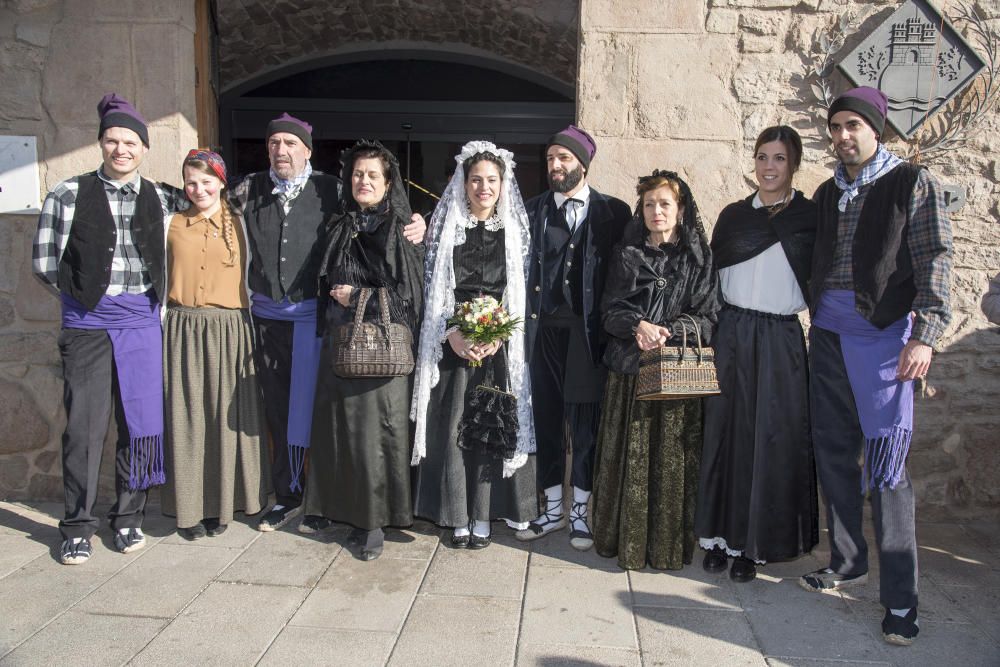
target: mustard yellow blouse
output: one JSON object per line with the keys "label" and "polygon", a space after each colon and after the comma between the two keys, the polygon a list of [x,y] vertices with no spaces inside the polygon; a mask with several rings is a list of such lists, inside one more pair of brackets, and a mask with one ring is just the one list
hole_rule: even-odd
{"label": "mustard yellow blouse", "polygon": [[249,308],[249,300],[244,281],[244,261],[246,247],[239,219],[234,217],[231,240],[233,262],[228,265],[231,255],[223,233],[222,210],[207,218],[193,207],[172,216],[167,236],[169,304],[193,307]]}

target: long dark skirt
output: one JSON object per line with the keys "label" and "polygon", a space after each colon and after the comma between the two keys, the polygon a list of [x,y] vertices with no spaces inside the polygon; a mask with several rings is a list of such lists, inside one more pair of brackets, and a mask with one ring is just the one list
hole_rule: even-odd
{"label": "long dark skirt", "polygon": [[694,550],[694,517],[702,436],[702,399],[667,401],[636,401],[635,396],[636,376],[610,372],[606,389],[598,438],[593,499],[593,528],[596,551],[604,557],[616,557],[623,569],[642,569],[647,563],[656,569],[679,569],[691,561]]}
{"label": "long dark skirt", "polygon": [[412,427],[408,416],[413,376],[384,378],[342,378],[333,374],[331,362],[331,338],[324,339],[313,417],[308,477],[304,502],[305,514],[322,516],[366,530],[389,526],[406,526],[412,523],[410,451],[412,440]]}
{"label": "long dark skirt", "polygon": [[524,523],[538,516],[538,498],[536,488],[535,456],[529,456],[528,461],[509,478],[502,478],[503,461],[480,451],[460,449],[457,444],[458,426],[463,414],[466,390],[483,382],[486,366],[474,368],[456,355],[446,343],[444,357],[439,365],[440,379],[431,392],[427,416],[427,433],[426,456],[417,468],[415,478],[415,514],[443,526],[458,527],[467,525],[471,519],[484,520],[503,518]]}
{"label": "long dark skirt", "polygon": [[729,307],[721,311],[713,345],[722,394],[705,400],[705,428],[696,530],[698,536],[757,561],[788,560],[811,550],[818,540],[818,517],[816,475],[810,432],[807,358],[802,328],[796,316],[784,317]]}

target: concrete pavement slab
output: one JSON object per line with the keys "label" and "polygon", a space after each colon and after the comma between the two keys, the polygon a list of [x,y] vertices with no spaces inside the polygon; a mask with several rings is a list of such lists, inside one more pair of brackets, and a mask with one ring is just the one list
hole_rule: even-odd
{"label": "concrete pavement slab", "polygon": [[[900,667],[940,667],[946,665],[962,665],[962,667],[996,667],[1000,662],[1000,650],[994,642],[973,625],[925,622],[921,619],[919,636],[910,647],[901,647],[884,644],[887,658]],[[881,642],[881,631],[877,622],[874,628]]]}
{"label": "concrete pavement slab", "polygon": [[744,610],[762,650],[767,655],[862,661],[883,661],[881,638],[878,642],[870,641],[869,627],[873,619],[860,618],[852,612],[848,602],[835,593],[823,593],[807,592],[789,579],[777,583],[755,580],[735,588],[737,596]]}
{"label": "concrete pavement slab", "polygon": [[306,588],[268,586],[228,583],[213,583],[151,642],[133,661],[133,665],[194,665],[199,664],[242,665],[255,663],[264,653],[309,592]]}
{"label": "concrete pavement slab", "polygon": [[153,547],[141,558],[136,560],[83,599],[74,609],[94,613],[111,613],[123,615],[173,618],[223,571],[241,552],[236,549],[210,549],[190,545],[158,544]]}
{"label": "concrete pavement slab", "polygon": [[385,664],[398,636],[390,632],[350,631],[303,627],[287,626],[275,640],[259,663],[258,667],[311,667],[317,665],[348,665],[352,667],[380,667]]}
{"label": "concrete pavement slab", "polygon": [[513,664],[518,637],[518,625],[520,614],[520,604],[514,600],[472,597],[461,598],[419,595],[416,599],[387,665],[403,667],[444,667],[452,665],[464,667],[470,664],[491,665],[508,665]]}
{"label": "concrete pavement slab", "polygon": [[398,632],[410,608],[428,565],[426,561],[381,558],[370,562],[357,561],[345,551],[340,554],[292,619],[290,625],[325,628],[387,632]]}
{"label": "concrete pavement slab", "polygon": [[[930,579],[926,577],[919,581],[919,616],[921,624],[925,621],[949,623],[972,623],[969,614],[947,595]],[[884,614],[884,608],[879,601],[879,588],[877,579],[870,579],[867,586],[844,590],[841,594],[859,617],[881,619]]]}
{"label": "concrete pavement slab", "polygon": [[386,531],[382,559],[428,560],[432,557],[439,544],[441,531],[431,524],[427,524],[420,522],[412,529],[399,529],[391,528]]}
{"label": "concrete pavement slab", "polygon": [[[443,545],[438,550],[420,590],[421,594],[494,597],[521,600],[527,568],[528,554],[520,543],[510,536],[497,536],[489,547],[481,550],[456,549]],[[442,539],[449,540],[450,534]]]}
{"label": "concrete pavement slab", "polygon": [[148,552],[144,550],[124,555],[109,551],[102,540],[96,539],[92,541],[93,555],[87,563],[74,566],[62,565],[51,557],[37,558],[15,572],[17,576],[10,576],[0,579],[0,610],[17,609],[17,613],[0,613],[0,657],[27,638],[57,615],[67,609],[104,583],[117,572]]}
{"label": "concrete pavement slab", "polygon": [[582,647],[563,644],[529,644],[521,643],[518,652],[517,663],[518,667],[640,667],[642,663],[640,652],[635,649],[618,649],[592,646]]}
{"label": "concrete pavement slab", "polygon": [[971,621],[976,626],[1000,646],[1000,588],[980,587],[982,588],[939,586],[942,593],[955,602]]}
{"label": "concrete pavement slab", "polygon": [[616,559],[603,557],[597,554],[594,549],[582,552],[575,549],[569,543],[569,529],[557,531],[529,543],[532,552],[531,567],[555,567],[559,568],[572,567],[607,570],[619,572],[623,571],[618,565]]}
{"label": "concrete pavement slab", "polygon": [[746,617],[740,612],[694,609],[663,609],[643,608],[636,611],[636,621],[645,665],[749,665],[757,667],[767,667]]}
{"label": "concrete pavement slab", "polygon": [[51,547],[24,534],[14,534],[0,533],[0,580],[38,557],[48,557]]}
{"label": "concrete pavement slab", "polygon": [[2,659],[0,665],[24,667],[49,667],[53,665],[103,664],[110,665],[124,664],[154,637],[168,621],[163,619],[116,615],[82,613],[74,610],[60,616]]}
{"label": "concrete pavement slab", "polygon": [[742,611],[740,607],[727,572],[716,574],[705,572],[699,561],[697,565],[689,565],[678,571],[656,571],[648,568],[640,571],[632,571],[628,573],[631,584],[633,605],[637,606],[660,607],[725,609],[733,611]]}
{"label": "concrete pavement slab", "polygon": [[804,658],[767,656],[767,664],[771,667],[892,667],[894,663],[888,662],[877,662],[835,661],[819,659],[812,659]]}
{"label": "concrete pavement slab", "polygon": [[524,603],[521,636],[525,643],[543,644],[553,637],[559,637],[562,642],[582,646],[599,646],[632,649],[637,647],[630,605],[631,601],[628,578],[626,572],[574,567],[535,567],[533,561],[529,566],[527,588]]}
{"label": "concrete pavement slab", "polygon": [[994,521],[976,521],[968,523],[962,525],[964,530],[974,541],[990,550],[994,557],[1000,556],[1000,522]]}
{"label": "concrete pavement slab", "polygon": [[217,578],[221,581],[311,587],[315,584],[341,551],[341,546],[332,540],[332,535],[308,536],[297,533],[278,531],[265,536],[255,541]]}

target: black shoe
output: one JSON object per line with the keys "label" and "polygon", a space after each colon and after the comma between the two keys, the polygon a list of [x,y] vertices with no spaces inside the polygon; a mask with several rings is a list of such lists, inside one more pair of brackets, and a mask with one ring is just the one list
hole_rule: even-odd
{"label": "black shoe", "polygon": [[831,568],[827,567],[802,576],[798,580],[801,587],[808,591],[820,592],[826,590],[837,590],[853,586],[866,584],[868,576],[867,572],[855,575],[845,575],[834,572]]}
{"label": "black shoe", "polygon": [[362,561],[371,561],[377,559],[382,555],[384,542],[384,532],[381,528],[377,528],[366,531],[362,531],[362,538],[361,543],[363,547],[359,557]]}
{"label": "black shoe", "polygon": [[208,533],[206,527],[203,523],[199,523],[189,528],[178,528],[177,532],[179,536],[186,540],[191,541],[206,537]]}
{"label": "black shoe", "polygon": [[730,568],[729,576],[734,582],[741,583],[746,583],[753,580],[756,575],[756,567],[753,561],[743,556],[739,556],[734,558]]}
{"label": "black shoe", "polygon": [[453,532],[450,542],[453,547],[458,548],[464,548],[470,545],[470,534],[467,533],[463,535],[455,535]]}
{"label": "black shoe", "polygon": [[306,534],[317,534],[326,532],[333,527],[333,522],[325,517],[313,515],[307,515],[299,525],[297,529],[299,533]]}
{"label": "black shoe", "polygon": [[348,535],[347,540],[348,545],[355,546],[363,544],[367,533],[364,529],[352,528]]}
{"label": "black shoe", "polygon": [[468,543],[468,548],[474,550],[484,549],[491,544],[491,535],[483,536],[472,533]]}
{"label": "black shoe", "polygon": [[92,547],[89,538],[72,538],[63,541],[60,551],[60,563],[68,565],[73,565],[82,564],[88,561],[92,554]]}
{"label": "black shoe", "polygon": [[201,523],[204,527],[208,536],[213,537],[219,536],[225,532],[228,526],[227,524],[221,524],[218,518],[205,518]]}
{"label": "black shoe", "polygon": [[888,643],[901,646],[908,646],[912,644],[919,632],[917,617],[917,607],[912,607],[904,618],[893,614],[887,608],[881,626],[884,639]]}
{"label": "black shoe", "polygon": [[708,572],[713,573],[718,573],[723,571],[727,568],[728,562],[728,556],[725,550],[718,546],[707,550],[703,561],[703,569]]}
{"label": "black shoe", "polygon": [[113,542],[116,549],[119,553],[125,554],[142,549],[145,545],[145,537],[140,528],[125,528],[117,531],[114,536]]}
{"label": "black shoe", "polygon": [[258,530],[265,532],[270,532],[278,530],[291,520],[302,513],[302,506],[288,507],[278,504],[276,504],[261,520],[258,525]]}

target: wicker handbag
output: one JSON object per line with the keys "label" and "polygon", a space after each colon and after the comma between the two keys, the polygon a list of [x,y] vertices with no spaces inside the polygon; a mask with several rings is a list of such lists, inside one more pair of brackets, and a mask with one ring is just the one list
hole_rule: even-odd
{"label": "wicker handbag", "polygon": [[692,317],[686,314],[681,317],[689,320],[693,328],[696,344],[688,348],[687,339],[687,326],[683,327],[681,347],[667,346],[641,352],[640,367],[636,385],[636,399],[641,400],[671,400],[702,397],[720,393],[712,347],[702,346],[699,323]]}
{"label": "wicker handbag", "polygon": [[404,324],[390,322],[387,288],[378,288],[378,297],[380,309],[379,322],[363,322],[366,306],[372,292],[370,288],[362,288],[359,295],[354,322],[338,327],[335,332],[335,346],[333,369],[338,376],[348,378],[406,376],[414,370],[414,360],[412,346],[413,340],[411,330]]}

